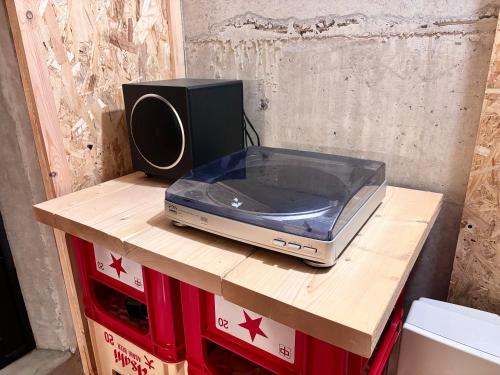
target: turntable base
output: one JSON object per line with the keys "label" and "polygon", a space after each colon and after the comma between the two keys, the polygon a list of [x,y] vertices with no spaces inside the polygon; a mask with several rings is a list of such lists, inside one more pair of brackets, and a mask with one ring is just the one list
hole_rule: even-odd
{"label": "turntable base", "polygon": [[382,201],[385,195],[385,164],[381,162],[320,153],[265,147],[249,147],[196,168],[174,183],[167,190],[165,196],[165,215],[175,222],[270,250],[291,255],[305,260],[307,264],[317,267],[329,267],[333,265],[351,240]]}

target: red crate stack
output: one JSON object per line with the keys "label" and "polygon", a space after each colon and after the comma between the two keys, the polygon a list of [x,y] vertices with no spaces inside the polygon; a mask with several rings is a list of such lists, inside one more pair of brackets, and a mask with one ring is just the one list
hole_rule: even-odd
{"label": "red crate stack", "polygon": [[327,374],[361,374],[367,372],[371,375],[381,374],[400,331],[402,316],[402,309],[399,305],[393,313],[375,353],[371,360],[346,351],[259,315],[249,310],[226,301],[221,297],[181,282],[181,293],[183,316],[184,321],[189,323],[184,325],[188,370],[190,374],[270,374],[302,374],[306,375]]}
{"label": "red crate stack", "polygon": [[169,363],[179,362],[185,359],[185,352],[180,295],[180,285],[179,281],[143,266],[107,249],[92,244],[74,236],[72,240],[78,269],[86,316],[163,361]]}

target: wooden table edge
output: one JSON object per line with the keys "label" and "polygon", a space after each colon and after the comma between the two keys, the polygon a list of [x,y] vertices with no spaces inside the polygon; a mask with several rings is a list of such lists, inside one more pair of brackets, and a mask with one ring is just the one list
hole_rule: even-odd
{"label": "wooden table edge", "polygon": [[[137,252],[142,253],[141,259],[146,252],[151,259],[161,258],[161,261],[155,261],[141,262],[141,264],[158,272],[162,273],[180,281],[197,287],[204,290],[218,295],[222,295],[222,285],[223,275],[219,276],[205,271],[199,268],[191,266],[177,260],[163,256],[151,251],[130,243],[125,240],[124,245],[124,250],[120,254],[134,261],[138,260],[134,253]],[[239,263],[238,262],[231,270],[237,267]],[[245,261],[246,257],[241,261]],[[188,275],[195,275],[190,277]]]}
{"label": "wooden table edge", "polygon": [[393,296],[389,305],[390,307],[382,317],[378,324],[376,329],[373,334],[373,340],[371,347],[371,351],[373,352],[383,332],[385,326],[388,321],[393,310],[400,295],[403,291],[404,287],[408,280],[411,272],[425,244],[441,210],[443,203],[443,194],[439,193],[434,193],[439,195],[439,200],[434,213],[427,223],[426,230],[418,244],[412,258],[408,263],[403,276],[398,284],[397,291]]}
{"label": "wooden table edge", "polygon": [[[193,267],[177,260],[161,255],[131,243],[127,241],[141,232],[139,232],[122,239],[106,233],[90,226],[49,211],[42,208],[37,205],[33,205],[33,210],[35,218],[40,222],[71,235],[107,248],[117,253],[154,270],[218,295],[222,295],[222,281],[224,276],[232,271],[242,262],[254,253],[252,251],[239,262],[219,276],[206,272],[200,268]],[[157,261],[145,262],[142,260],[144,255],[152,259],[157,259]],[[142,256],[135,256],[138,252]]]}
{"label": "wooden table edge", "polygon": [[[319,316],[313,316],[306,311],[251,290],[244,288],[224,279],[222,282],[222,295],[226,300],[253,311],[261,315],[293,328],[306,334],[320,339],[331,344],[342,348],[366,358],[370,357],[372,340],[370,335]],[[337,331],[339,336],[349,336],[351,339],[339,340],[324,340],[320,332],[326,330]],[[288,319],[284,319],[282,314],[278,319],[273,312],[281,309],[293,312],[285,315]],[[260,308],[255,309],[255,304],[249,302],[253,300],[258,300],[261,306],[267,306],[267,311]],[[227,290],[226,286],[231,286]]]}

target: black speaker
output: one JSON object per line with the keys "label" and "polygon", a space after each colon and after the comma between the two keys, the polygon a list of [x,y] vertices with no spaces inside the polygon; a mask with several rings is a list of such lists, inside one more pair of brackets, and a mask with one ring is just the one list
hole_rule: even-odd
{"label": "black speaker", "polygon": [[243,148],[244,133],[243,126],[243,89],[242,82],[237,80],[181,79],[124,84],[123,91],[130,144],[134,169],[152,175],[160,176],[172,179],[180,177],[190,169]]}

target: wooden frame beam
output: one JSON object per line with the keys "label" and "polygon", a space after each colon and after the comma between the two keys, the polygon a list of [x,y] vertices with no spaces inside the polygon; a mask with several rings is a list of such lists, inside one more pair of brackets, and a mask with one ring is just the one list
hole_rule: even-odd
{"label": "wooden frame beam", "polygon": [[177,78],[183,78],[186,76],[185,57],[184,41],[182,21],[182,15],[181,0],[168,0],[168,13],[167,17],[169,26],[169,36],[171,55],[171,61],[172,77]]}
{"label": "wooden frame beam", "polygon": [[[18,61],[38,157],[45,191],[48,199],[72,192],[72,175],[66,157],[60,128],[53,96],[48,94],[52,89],[46,69],[45,53],[41,48],[42,44],[38,38],[37,21],[37,13],[35,3],[29,0],[6,0],[6,6]],[[60,261],[78,346],[85,374],[95,374],[95,363],[90,344],[88,328],[78,301],[78,294],[75,284],[75,276],[72,268],[64,232],[54,229],[54,237]]]}

